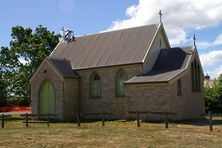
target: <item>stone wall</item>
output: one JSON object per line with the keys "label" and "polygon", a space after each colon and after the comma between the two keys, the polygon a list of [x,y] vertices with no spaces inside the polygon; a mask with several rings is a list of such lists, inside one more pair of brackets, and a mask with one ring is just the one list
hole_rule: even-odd
{"label": "stone wall", "polygon": [[[195,119],[201,118],[201,114],[203,114],[205,110],[204,103],[203,88],[203,84],[201,81],[201,92],[192,92],[191,73],[189,69],[181,79],[182,93],[181,97],[177,95],[177,80],[171,84],[143,84],[137,85],[133,84],[125,86],[127,97],[127,111],[146,111],[163,112],[167,111],[177,113],[177,116],[173,116],[169,117],[173,120]],[[164,119],[164,116],[157,115],[151,114],[146,114],[139,116],[143,119],[148,120],[160,120]],[[128,114],[128,119],[134,119],[137,117],[132,114]]]}
{"label": "stone wall", "polygon": [[[167,85],[159,84],[131,84],[133,85],[129,85],[125,86],[125,88],[127,96],[127,110],[130,111],[147,111],[160,112],[164,112],[168,110],[168,104],[169,100],[171,97],[171,95],[169,91],[169,87]],[[141,114],[140,117],[141,118],[147,120],[160,120],[162,117],[158,115],[145,114]],[[132,119],[136,119],[136,114],[128,114],[127,117],[129,120]]]}
{"label": "stone wall", "polygon": [[203,75],[201,75],[201,91],[199,92],[193,92],[192,89],[192,85],[191,70],[187,70],[189,71],[181,78],[182,94],[181,96],[177,96],[177,82],[173,83],[171,87],[170,92],[172,97],[170,109],[173,112],[178,112],[178,117],[176,117],[180,120],[183,119],[194,119],[201,118],[201,114],[205,113],[204,93],[203,79]]}
{"label": "stone wall", "polygon": [[65,78],[64,85],[65,90],[64,99],[64,120],[74,120],[79,109],[79,79],[75,79]]}
{"label": "stone wall", "polygon": [[[112,115],[105,116],[109,119],[126,119],[126,97],[117,97],[116,94],[116,75],[119,70],[123,71],[127,73],[129,79],[137,75],[142,73],[142,64],[135,64],[137,65],[120,66],[101,68],[95,69],[79,70],[75,71],[80,75],[81,79],[81,85],[80,104],[80,109],[81,113],[99,113],[103,111],[112,113]],[[98,73],[101,79],[102,93],[101,97],[97,98],[94,98],[90,96],[90,80],[91,74],[95,73],[94,72]],[[93,115],[95,116],[83,114],[83,117],[89,119],[100,119],[102,115]]]}
{"label": "stone wall", "polygon": [[[118,71],[122,71],[128,74],[128,80],[136,75],[141,74],[143,69],[142,64],[129,65],[125,66],[119,66],[102,68],[82,70],[75,70],[80,75],[80,79],[63,78],[45,59],[35,74],[35,77],[32,78],[31,85],[32,113],[39,113],[39,95],[40,89],[45,80],[49,80],[52,84],[55,90],[56,101],[56,112],[61,120],[73,120],[78,110],[81,113],[83,118],[92,119],[101,119],[101,115],[87,115],[83,113],[100,113],[103,111],[113,113],[105,117],[108,119],[134,119],[135,115],[128,114],[128,111],[157,111],[166,112],[164,111],[174,112],[178,114],[177,116],[172,116],[171,119],[178,120],[196,118],[200,118],[200,116],[204,111],[203,81],[201,81],[201,92],[192,92],[191,75],[190,70],[187,70],[181,78],[182,92],[182,96],[177,96],[177,80],[169,84],[130,84],[125,86],[126,97],[116,97],[116,75]],[[98,73],[101,79],[102,93],[101,97],[95,98],[90,96],[90,80],[91,76],[94,72]],[[141,115],[141,119],[160,120],[164,118],[164,116],[154,115]],[[203,74],[201,78],[203,79]]]}

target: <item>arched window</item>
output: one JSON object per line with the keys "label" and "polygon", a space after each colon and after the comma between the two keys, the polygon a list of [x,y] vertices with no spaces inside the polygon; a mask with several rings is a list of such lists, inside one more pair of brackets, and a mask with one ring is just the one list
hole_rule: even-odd
{"label": "arched window", "polygon": [[197,67],[197,91],[201,91],[200,82],[201,81],[200,76],[200,67],[198,62]]}
{"label": "arched window", "polygon": [[119,96],[125,96],[124,89],[124,83],[128,78],[127,74],[121,71],[119,71],[116,76],[116,95]]}
{"label": "arched window", "polygon": [[198,89],[198,77],[197,64],[196,60],[195,59],[194,63],[195,77],[195,91],[199,90]]}
{"label": "arched window", "polygon": [[93,73],[91,77],[90,84],[90,92],[92,97],[101,97],[101,81],[100,77],[97,73]]}
{"label": "arched window", "polygon": [[194,68],[194,64],[192,62],[191,66],[191,70],[192,84],[192,91],[195,91],[195,75],[194,70],[195,72]]}
{"label": "arched window", "polygon": [[161,50],[162,46],[162,41],[163,40],[159,39],[159,47]]}
{"label": "arched window", "polygon": [[182,95],[182,89],[181,85],[181,81],[180,78],[177,82],[177,95],[180,96]]}
{"label": "arched window", "polygon": [[201,91],[201,85],[200,87],[201,83],[201,78],[200,71],[200,67],[199,63],[195,60],[194,61],[191,65],[191,70],[192,84],[192,91],[195,92]]}

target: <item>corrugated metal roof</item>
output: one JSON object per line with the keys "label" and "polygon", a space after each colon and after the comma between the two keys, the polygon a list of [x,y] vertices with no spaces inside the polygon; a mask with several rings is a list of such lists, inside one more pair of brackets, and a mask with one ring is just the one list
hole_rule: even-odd
{"label": "corrugated metal roof", "polygon": [[150,83],[167,82],[185,70],[187,66],[190,62],[193,51],[194,48],[192,47],[180,48],[178,47],[176,48],[162,49],[160,52],[159,56],[152,70],[149,72],[145,74],[140,76],[136,76],[125,82],[126,84],[135,83]]}
{"label": "corrugated metal roof", "polygon": [[59,71],[62,75],[64,77],[77,78],[78,76],[72,69],[70,61],[69,61],[62,59],[48,58],[48,59]]}
{"label": "corrugated metal roof", "polygon": [[155,34],[159,27],[156,23],[155,25],[151,25],[120,30],[84,36],[78,37],[75,38],[75,41],[69,42],[60,42],[49,57],[54,58],[61,58],[66,59],[71,61],[72,67],[74,69],[81,69],[101,67],[108,66],[121,65],[126,64],[141,63],[150,45]]}

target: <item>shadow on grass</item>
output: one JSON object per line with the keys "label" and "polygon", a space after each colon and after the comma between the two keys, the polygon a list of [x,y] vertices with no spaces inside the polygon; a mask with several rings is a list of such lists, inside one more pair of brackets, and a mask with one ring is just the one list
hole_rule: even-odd
{"label": "shadow on grass", "polygon": [[[190,120],[185,120],[178,122],[176,122],[174,123],[181,124],[193,125],[200,126],[205,126],[209,125],[209,119],[205,118],[204,119],[200,119]],[[212,121],[213,125],[222,125],[222,118],[220,119],[213,119]]]}
{"label": "shadow on grass", "polygon": [[[208,126],[209,124],[209,119],[207,118],[203,118],[205,119],[191,119],[187,120],[175,121],[169,121],[169,124],[183,124],[188,125],[203,126]],[[218,118],[220,119],[216,118],[214,120],[214,117],[212,121],[213,125],[222,125],[222,117]],[[162,124],[166,122],[164,121],[141,121],[144,123],[155,123]]]}

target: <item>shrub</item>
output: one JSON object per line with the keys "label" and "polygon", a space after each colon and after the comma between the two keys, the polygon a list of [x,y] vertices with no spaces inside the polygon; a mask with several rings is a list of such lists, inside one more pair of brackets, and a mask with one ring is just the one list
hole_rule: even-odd
{"label": "shrub", "polygon": [[3,98],[0,98],[0,107],[7,106],[7,99]]}
{"label": "shrub", "polygon": [[31,102],[31,100],[26,98],[27,99],[23,98],[19,100],[19,106],[29,106]]}
{"label": "shrub", "polygon": [[18,106],[19,104],[19,99],[17,98],[8,98],[7,101],[7,106]]}

